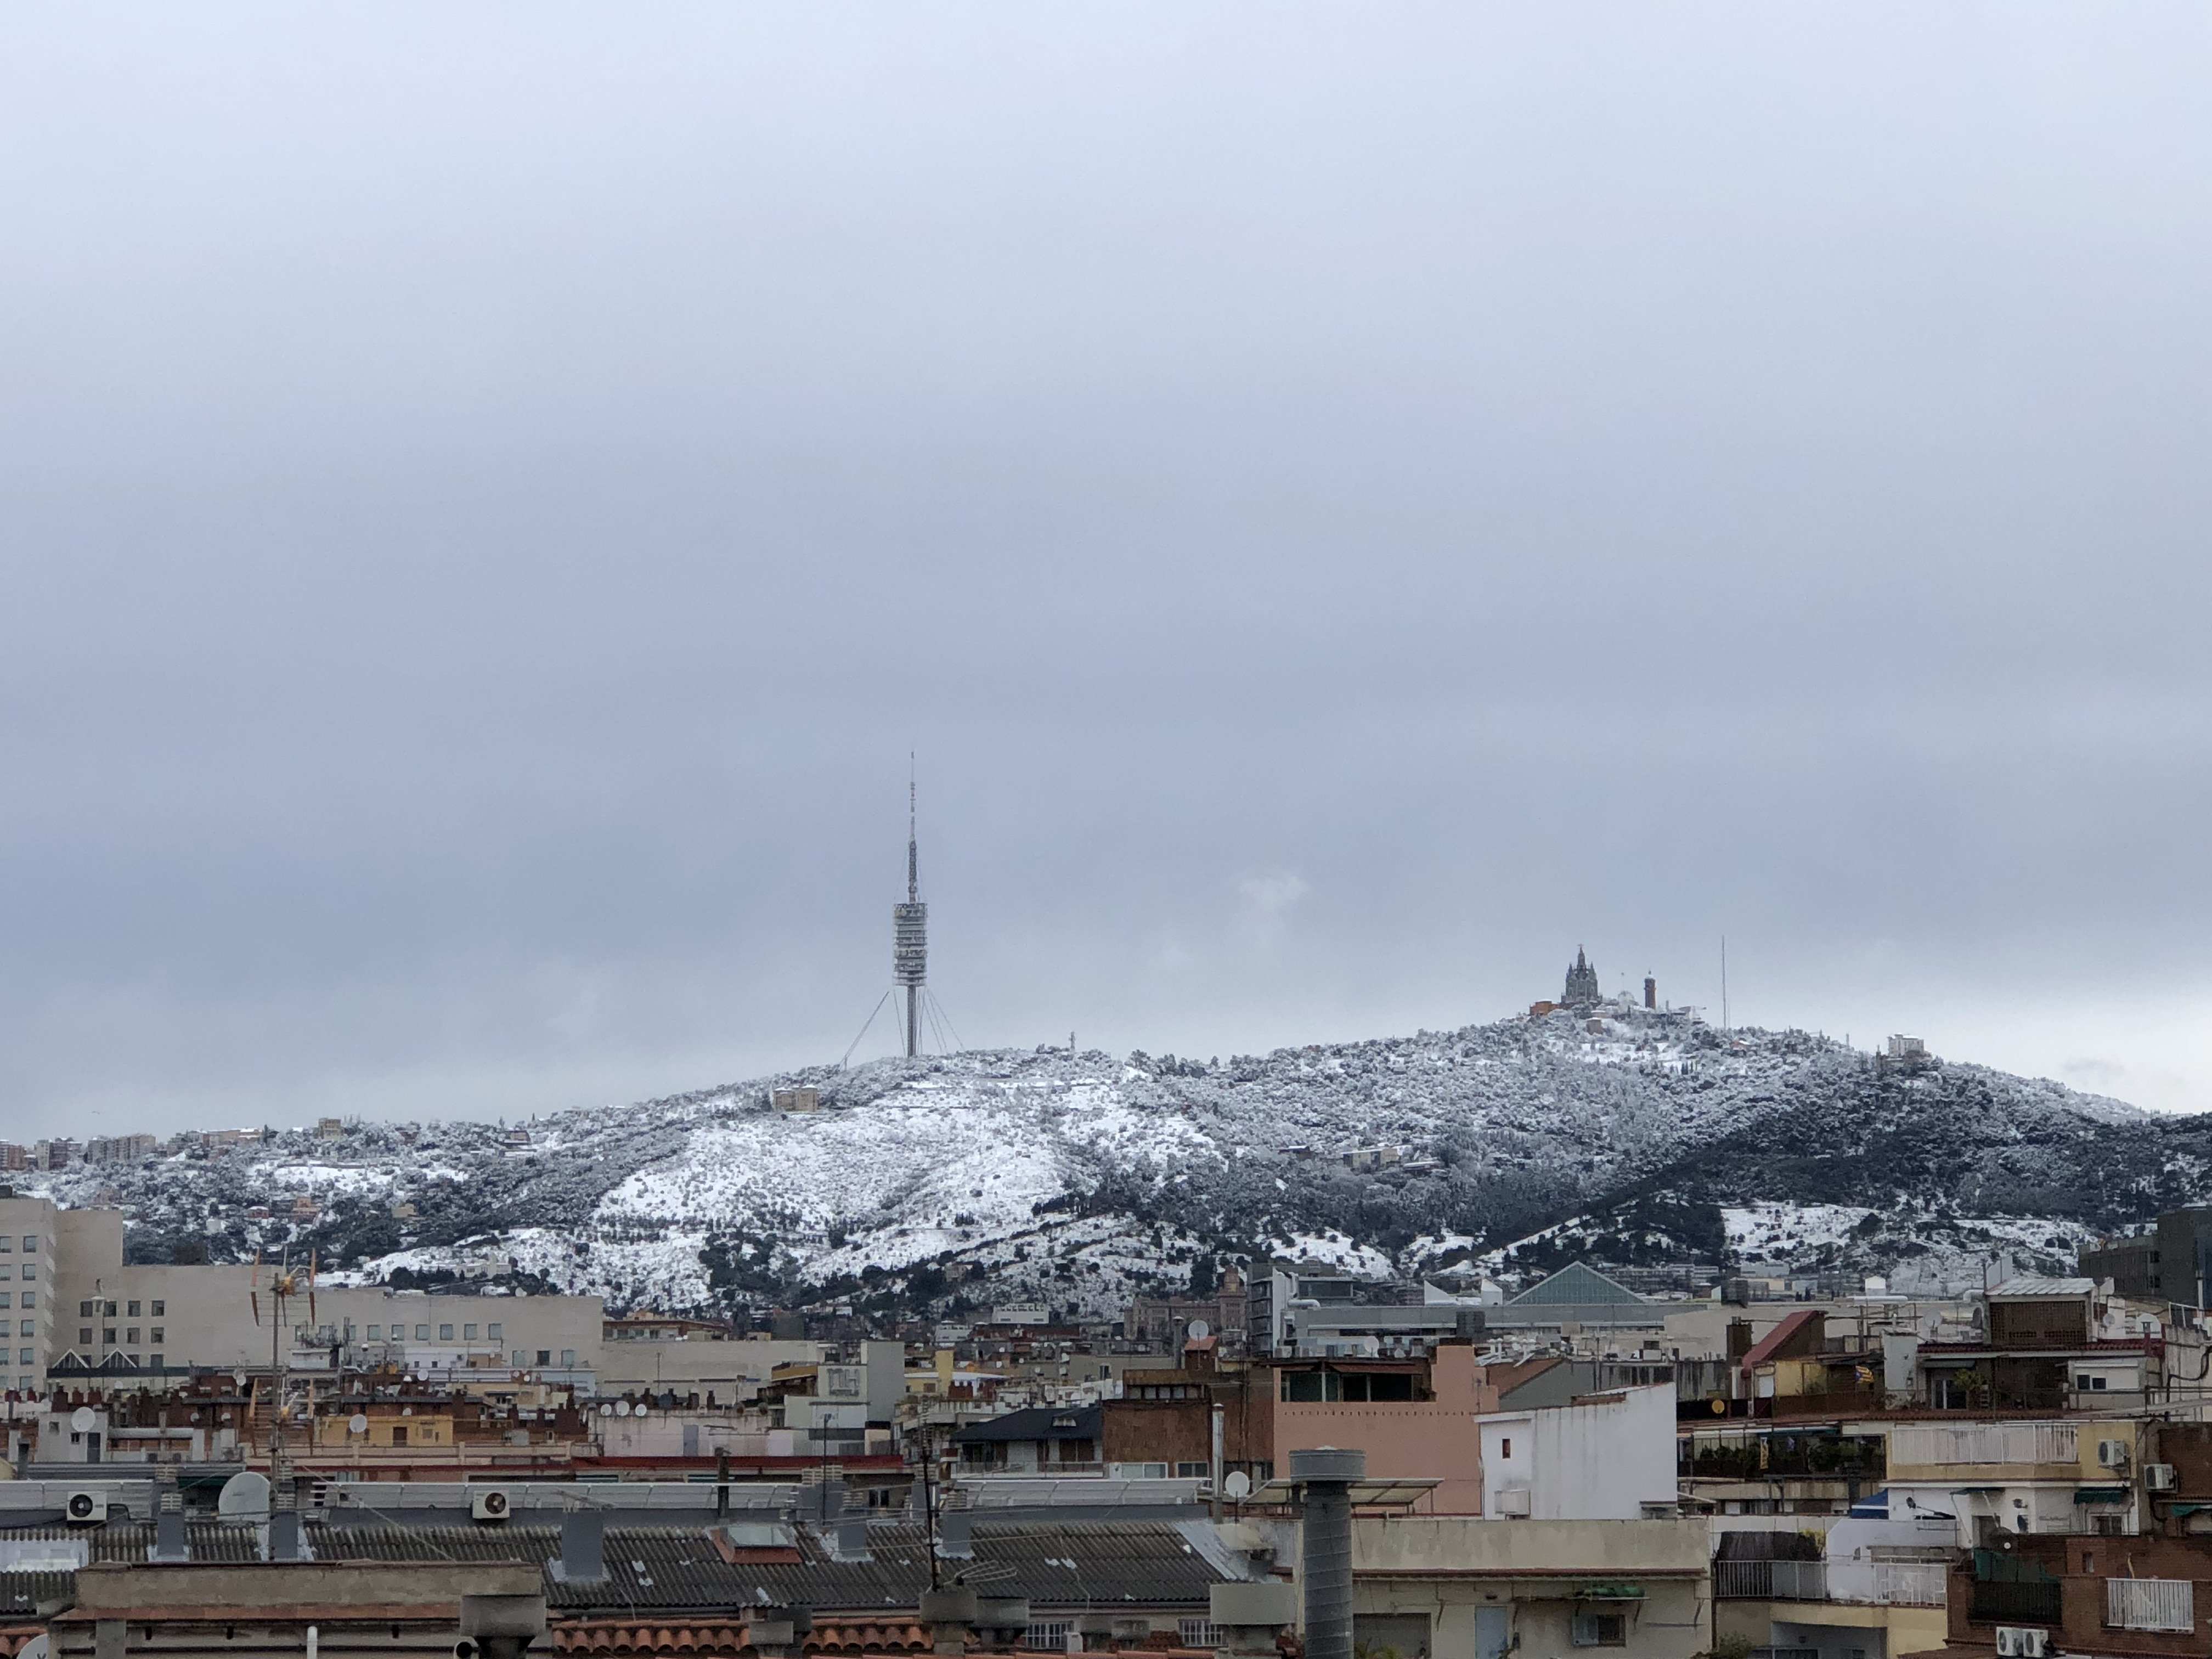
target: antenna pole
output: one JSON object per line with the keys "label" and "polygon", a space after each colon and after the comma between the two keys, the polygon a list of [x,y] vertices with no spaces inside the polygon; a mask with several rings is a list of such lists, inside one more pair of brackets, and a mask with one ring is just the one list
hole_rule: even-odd
{"label": "antenna pole", "polygon": [[1727,956],[1725,934],[1721,937],[1721,972],[1723,1030],[1731,1030],[1729,1017],[1727,971]]}
{"label": "antenna pole", "polygon": [[913,757],[910,752],[909,805],[909,838],[908,852],[908,895],[905,902],[894,907],[894,983],[905,993],[904,1054],[910,1059],[918,1055],[921,1036],[921,992],[927,972],[927,906],[919,897],[917,790]]}

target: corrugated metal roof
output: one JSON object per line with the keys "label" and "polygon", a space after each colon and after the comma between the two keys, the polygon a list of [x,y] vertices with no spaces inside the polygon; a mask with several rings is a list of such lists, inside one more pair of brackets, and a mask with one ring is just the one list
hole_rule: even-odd
{"label": "corrugated metal roof", "polygon": [[[546,1575],[547,1602],[555,1610],[631,1615],[776,1603],[830,1610],[914,1609],[930,1579],[926,1537],[920,1524],[902,1520],[871,1523],[868,1561],[836,1561],[812,1531],[799,1529],[796,1562],[725,1561],[705,1529],[696,1528],[610,1528],[604,1536],[605,1581],[572,1584]],[[995,1595],[1020,1596],[1047,1608],[1206,1607],[1210,1585],[1224,1577],[1171,1524],[1154,1522],[978,1519],[972,1525],[973,1556],[939,1563],[942,1570]],[[315,1559],[391,1561],[525,1561],[543,1566],[560,1554],[560,1528],[518,1526],[358,1527],[309,1522],[307,1531]],[[74,1573],[0,1573],[0,1616],[74,1598]],[[242,1562],[261,1559],[257,1529],[249,1526],[192,1523],[186,1528],[192,1557],[197,1561]],[[155,1529],[143,1522],[82,1529],[94,1561],[143,1562]],[[67,1528],[25,1529],[0,1536],[60,1536]]]}
{"label": "corrugated metal roof", "polygon": [[2063,1278],[2023,1275],[2006,1280],[1987,1293],[1993,1297],[2081,1297],[2091,1295],[2096,1290],[2096,1281],[2087,1278]]}

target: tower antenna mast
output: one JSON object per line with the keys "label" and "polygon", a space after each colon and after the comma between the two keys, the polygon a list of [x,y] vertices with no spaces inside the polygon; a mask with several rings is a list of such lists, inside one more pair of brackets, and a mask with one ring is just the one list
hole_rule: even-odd
{"label": "tower antenna mast", "polygon": [[909,838],[908,852],[908,894],[905,902],[894,906],[894,984],[905,993],[905,1054],[909,1058],[916,1057],[920,1047],[921,1000],[927,971],[927,905],[919,898],[917,792],[913,756],[910,752],[909,805]]}

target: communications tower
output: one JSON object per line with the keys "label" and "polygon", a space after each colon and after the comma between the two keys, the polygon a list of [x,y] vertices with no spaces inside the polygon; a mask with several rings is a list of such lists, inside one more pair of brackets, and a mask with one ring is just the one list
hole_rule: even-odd
{"label": "communications tower", "polygon": [[894,984],[905,991],[904,1024],[905,1053],[909,1059],[917,1055],[920,1048],[921,997],[927,973],[927,904],[919,899],[915,782],[910,773],[909,793],[909,839],[908,854],[908,895],[905,902],[894,906]]}

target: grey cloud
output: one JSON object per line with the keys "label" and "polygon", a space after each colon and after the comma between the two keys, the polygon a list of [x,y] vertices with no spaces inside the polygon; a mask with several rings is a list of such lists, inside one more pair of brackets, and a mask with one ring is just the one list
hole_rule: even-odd
{"label": "grey cloud", "polygon": [[[908,748],[921,750],[938,988],[969,1040],[1231,1049],[1493,1015],[1549,990],[1572,945],[1707,1002],[1717,936],[1740,941],[1756,1017],[1832,1025],[1896,1005],[2008,1041],[1991,999],[2087,1008],[2207,985],[2207,494],[2206,17],[2196,8],[1413,8],[859,13],[404,8],[23,13],[0,27],[0,1082],[26,1128],[104,1117],[517,1109],[686,1085],[842,1051],[885,979]],[[1256,938],[1238,881],[1281,871],[1309,884],[1291,924]],[[2154,1064],[2160,1104],[2202,1100],[2212,1061]]]}

